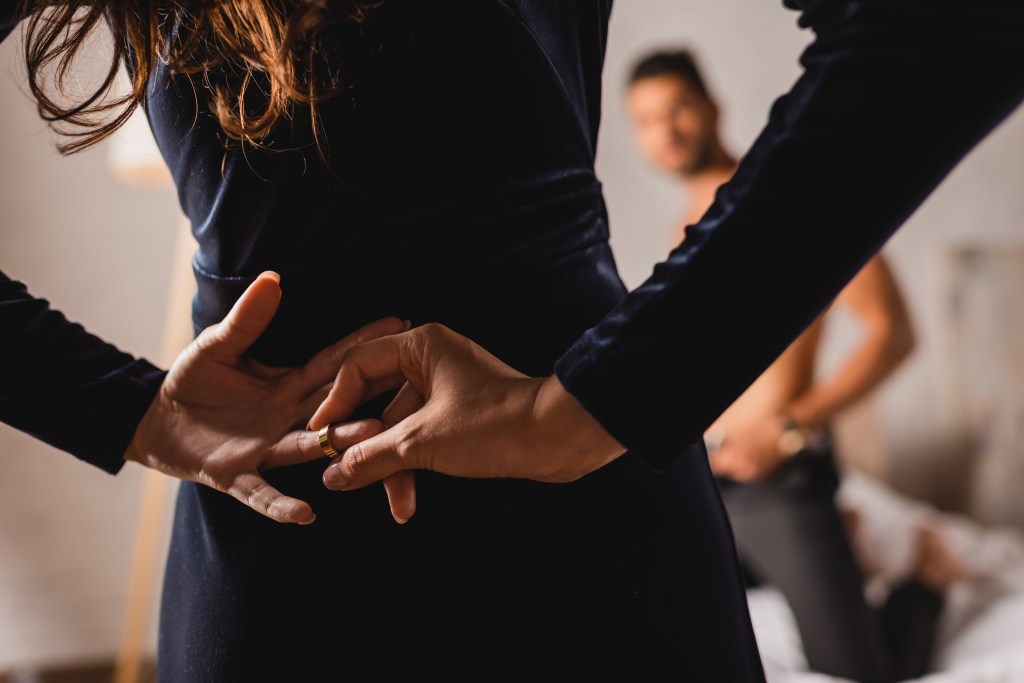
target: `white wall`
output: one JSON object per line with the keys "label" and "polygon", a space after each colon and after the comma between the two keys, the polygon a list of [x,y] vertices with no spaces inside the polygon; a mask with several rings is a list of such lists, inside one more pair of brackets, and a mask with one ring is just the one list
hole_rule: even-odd
{"label": "white wall", "polygon": [[[50,299],[72,319],[84,321],[88,328],[126,350],[155,359],[159,351],[172,246],[179,217],[173,191],[138,190],[119,183],[108,172],[105,147],[68,158],[58,156],[49,133],[23,90],[25,81],[18,41],[11,37],[0,48],[0,118],[5,124],[0,140],[0,269],[11,277],[27,281],[33,294]],[[130,464],[116,479],[0,424],[0,670],[32,662],[82,660],[111,656],[120,638],[142,477],[142,469]]]}

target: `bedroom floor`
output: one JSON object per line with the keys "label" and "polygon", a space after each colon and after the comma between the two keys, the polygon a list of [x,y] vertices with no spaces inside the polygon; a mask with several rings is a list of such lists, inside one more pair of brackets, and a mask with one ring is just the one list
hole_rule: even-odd
{"label": "bedroom floor", "polygon": [[[21,670],[4,673],[0,673],[0,683],[110,683],[114,676],[114,663],[110,662],[50,669],[46,670]],[[154,683],[156,679],[155,672],[155,662],[145,662],[142,667],[138,683]]]}

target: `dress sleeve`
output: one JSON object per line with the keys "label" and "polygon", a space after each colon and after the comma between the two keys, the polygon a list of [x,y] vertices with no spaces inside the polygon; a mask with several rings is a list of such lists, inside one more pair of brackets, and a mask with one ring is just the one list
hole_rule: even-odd
{"label": "dress sleeve", "polygon": [[110,473],[116,473],[124,463],[123,456],[139,422],[158,392],[166,373],[144,360],[134,358],[96,337],[50,308],[47,300],[31,297],[24,282],[14,281],[0,272],[0,420],[49,444],[72,454]]}
{"label": "dress sleeve", "polygon": [[785,4],[803,11],[800,24],[813,29],[817,37],[800,59],[805,71],[790,92],[775,103],[766,126],[731,181],[720,190],[712,207],[667,259],[655,267],[652,276],[583,336],[558,360],[554,373],[586,410],[637,457],[659,470],[703,436],[704,429],[747,388],[829,303],[966,154],[1024,99],[1024,3],[1015,0],[789,0]]}
{"label": "dress sleeve", "polygon": [[[144,360],[135,358],[102,341],[49,307],[48,301],[30,296],[24,282],[11,280],[0,271],[0,421],[20,430],[113,474],[124,465],[123,456],[139,422],[159,390],[166,373]],[[0,0],[0,43],[12,32],[18,23],[19,0]]]}

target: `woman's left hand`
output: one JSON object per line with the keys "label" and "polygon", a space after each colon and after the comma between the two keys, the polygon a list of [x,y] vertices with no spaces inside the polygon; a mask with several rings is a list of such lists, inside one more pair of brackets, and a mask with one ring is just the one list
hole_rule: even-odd
{"label": "woman's left hand", "polygon": [[[396,317],[372,322],[320,352],[301,368],[270,368],[251,359],[245,353],[267,327],[277,311],[281,296],[279,275],[267,272],[254,280],[223,321],[204,330],[176,359],[151,405],[140,422],[124,458],[181,479],[200,483],[233,496],[254,510],[280,523],[310,524],[316,518],[309,504],[276,491],[262,475],[265,470],[324,458],[317,435],[299,428],[327,394],[327,383],[334,378],[345,351],[362,341],[402,331],[407,326]],[[385,482],[394,517],[401,520],[411,514],[413,490],[407,474]],[[337,449],[378,433],[372,424],[355,424],[336,427],[328,437]],[[368,397],[399,386],[376,384],[365,393]]]}

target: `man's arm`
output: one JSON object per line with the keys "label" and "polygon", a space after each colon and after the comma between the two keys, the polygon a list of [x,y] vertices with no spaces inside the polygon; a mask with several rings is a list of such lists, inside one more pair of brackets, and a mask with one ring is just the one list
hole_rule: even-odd
{"label": "man's arm", "polygon": [[705,429],[806,328],[972,147],[1018,106],[1024,96],[1024,5],[1017,0],[860,0],[804,1],[801,24],[813,28],[818,37],[801,58],[806,71],[790,92],[775,104],[768,125],[705,217],[647,280],[558,360],[555,371],[563,386],[612,436],[652,466],[660,467],[701,437]]}
{"label": "man's arm", "polygon": [[849,310],[861,324],[864,334],[861,342],[834,376],[825,382],[817,383],[791,403],[785,412],[798,426],[817,427],[826,424],[843,410],[871,392],[909,355],[914,345],[914,333],[902,295],[883,257],[879,256],[871,260],[840,294],[836,301],[837,306]]}
{"label": "man's arm", "polygon": [[712,470],[718,475],[745,482],[763,479],[776,471],[793,452],[782,450],[786,418],[800,428],[816,428],[827,424],[844,409],[876,388],[910,352],[914,343],[909,316],[899,289],[883,258],[878,255],[866,265],[836,299],[837,306],[848,309],[860,322],[864,332],[862,340],[835,375],[827,381],[814,384],[776,415],[769,415],[737,432],[727,434],[720,448],[710,455]]}

